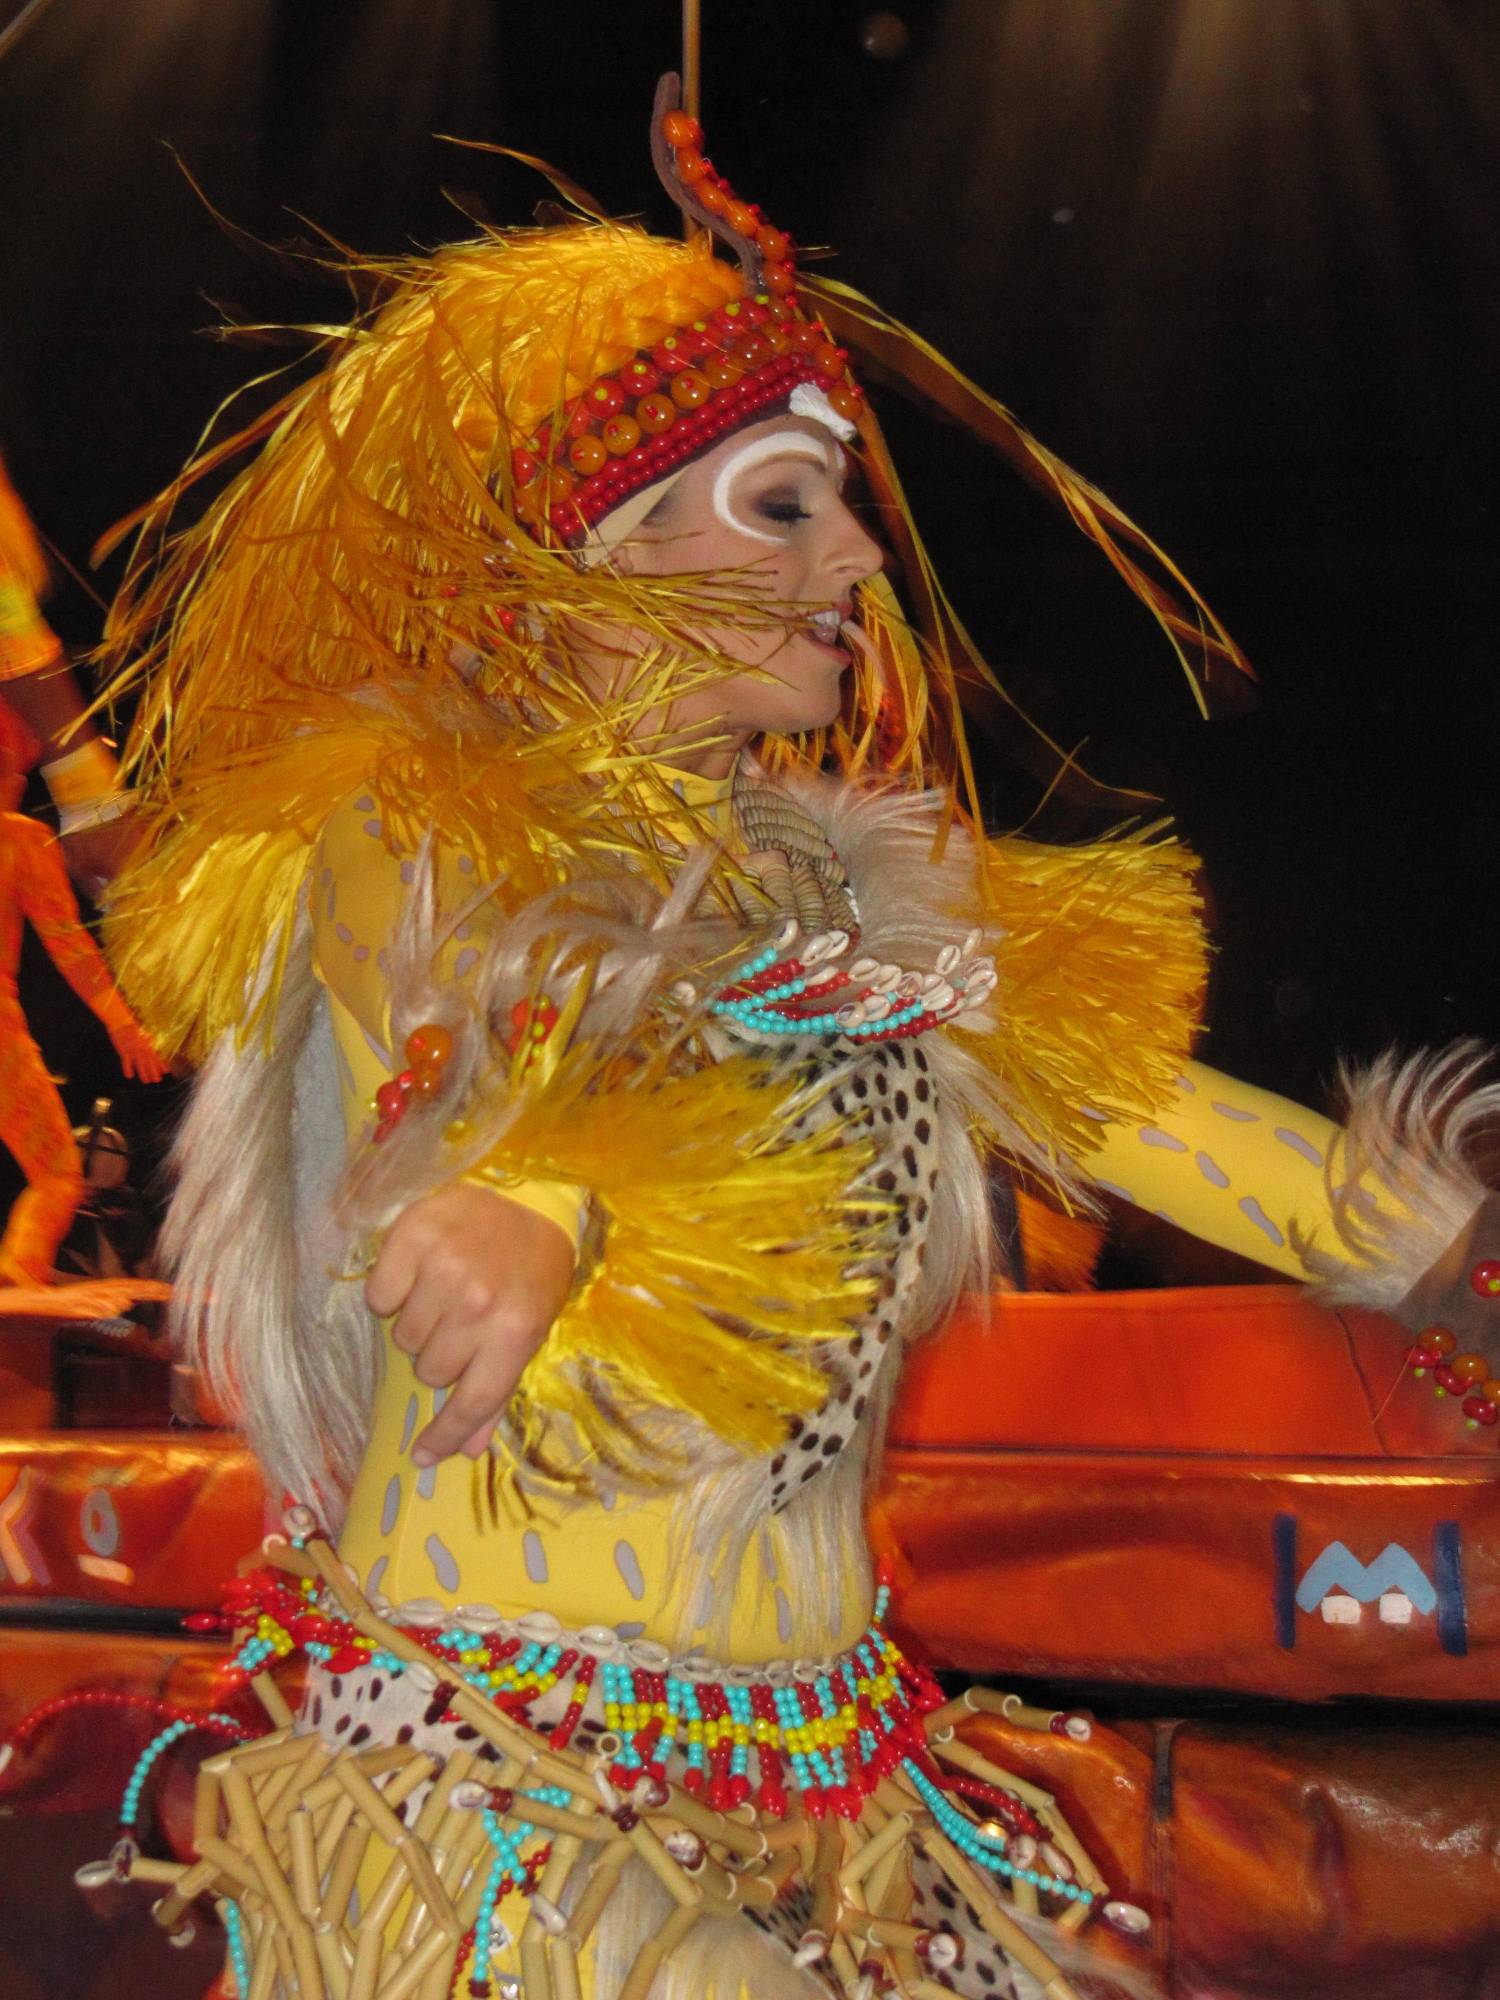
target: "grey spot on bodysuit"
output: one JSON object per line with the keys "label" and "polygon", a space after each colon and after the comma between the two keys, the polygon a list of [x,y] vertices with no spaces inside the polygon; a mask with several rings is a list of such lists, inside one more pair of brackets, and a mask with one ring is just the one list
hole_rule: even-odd
{"label": "grey spot on bodysuit", "polygon": [[356,963],[364,963],[369,957],[369,947],[365,945],[356,945],[353,950],[353,957]]}
{"label": "grey spot on bodysuit", "polygon": [[372,1564],[365,1586],[367,1596],[373,1597],[379,1593],[389,1562],[389,1555],[383,1554]]}
{"label": "grey spot on bodysuit", "polygon": [[1229,1177],[1207,1152],[1200,1150],[1195,1154],[1195,1162],[1201,1175],[1214,1186],[1221,1188],[1229,1186]]}
{"label": "grey spot on bodysuit", "polygon": [[1188,1150],[1185,1142],[1155,1126],[1142,1126],[1138,1132],[1138,1137],[1143,1144],[1177,1153],[1184,1153]]}
{"label": "grey spot on bodysuit", "polygon": [[434,1416],[440,1414],[451,1393],[449,1387],[439,1387],[433,1391],[433,1408]]}
{"label": "grey spot on bodysuit", "polygon": [[383,1067],[388,1069],[391,1067],[390,1052],[388,1048],[366,1030],[360,1030],[368,1047],[377,1058]]}
{"label": "grey spot on bodysuit", "polygon": [[1324,1162],[1322,1153],[1310,1142],[1297,1132],[1278,1125],[1274,1130],[1274,1137],[1313,1165],[1321,1168]]}
{"label": "grey spot on bodysuit", "polygon": [[1113,1182],[1096,1178],[1093,1182],[1094,1186],[1103,1192],[1125,1200],[1129,1202],[1134,1200],[1128,1190]]}
{"label": "grey spot on bodysuit", "polygon": [[379,838],[383,836],[383,826],[378,817],[364,821],[364,831],[372,837]]}
{"label": "grey spot on bodysuit", "polygon": [[629,1542],[622,1539],[615,1544],[614,1553],[615,1564],[631,1596],[639,1602],[645,1596],[645,1582],[638,1556]]}
{"label": "grey spot on bodysuit", "polygon": [[764,1527],[759,1538],[762,1567],[767,1578],[774,1581],[778,1574],[776,1557],[770,1534]]}
{"label": "grey spot on bodysuit", "polygon": [[419,1496],[425,1500],[431,1500],[434,1496],[438,1468],[437,1463],[421,1468],[418,1474],[416,1485]]}
{"label": "grey spot on bodysuit", "polygon": [[446,1591],[453,1592],[459,1588],[460,1580],[459,1566],[452,1554],[436,1534],[428,1534],[424,1546],[440,1586]]}
{"label": "grey spot on bodysuit", "polygon": [[522,1544],[525,1570],[530,1581],[539,1585],[545,1585],[549,1579],[549,1567],[543,1543],[538,1533],[533,1529],[527,1529],[523,1535]]}
{"label": "grey spot on bodysuit", "polygon": [[346,945],[352,944],[354,936],[351,928],[345,923],[339,922],[335,928],[336,934],[340,941]]}
{"label": "grey spot on bodysuit", "polygon": [[375,801],[372,795],[364,794],[354,801],[355,810],[362,813],[369,813],[375,811]]}
{"label": "grey spot on bodysuit", "polygon": [[401,1498],[401,1484],[399,1475],[393,1473],[388,1481],[383,1500],[380,1519],[381,1534],[388,1535],[392,1532],[398,1515]]}
{"label": "grey spot on bodysuit", "polygon": [[1176,1087],[1184,1094],[1196,1094],[1197,1086],[1185,1074],[1179,1076],[1176,1080]]}
{"label": "grey spot on bodysuit", "polygon": [[637,1620],[616,1622],[614,1629],[619,1638],[627,1641],[640,1637],[645,1629],[644,1622]]}
{"label": "grey spot on bodysuit", "polygon": [[1209,1105],[1212,1111],[1229,1120],[1240,1123],[1259,1122],[1259,1114],[1245,1108],[1212,1100]]}
{"label": "grey spot on bodysuit", "polygon": [[454,976],[463,979],[478,961],[480,954],[474,947],[467,947],[456,956],[454,963]]}
{"label": "grey spot on bodysuit", "polygon": [[777,1637],[782,1644],[790,1644],[793,1626],[791,1606],[784,1590],[778,1586],[774,1591]]}
{"label": "grey spot on bodysuit", "polygon": [[1238,1206],[1252,1224],[1263,1232],[1273,1244],[1279,1247],[1284,1245],[1285,1238],[1281,1230],[1266,1213],[1259,1202],[1253,1197],[1248,1196],[1240,1199]]}
{"label": "grey spot on bodysuit", "polygon": [[403,1454],[409,1449],[415,1429],[419,1413],[418,1397],[414,1393],[409,1396],[403,1418],[402,1429],[398,1447],[399,1452]]}
{"label": "grey spot on bodysuit", "polygon": [[400,878],[403,885],[409,886],[414,882],[416,872],[415,863],[410,860],[403,860],[400,865]]}

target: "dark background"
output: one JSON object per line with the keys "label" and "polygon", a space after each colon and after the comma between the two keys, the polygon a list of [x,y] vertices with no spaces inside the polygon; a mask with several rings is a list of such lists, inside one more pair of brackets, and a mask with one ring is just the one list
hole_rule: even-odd
{"label": "dark background", "polygon": [[[1206,1056],[1257,1083],[1323,1102],[1337,1057],[1500,1029],[1496,989],[1495,353],[1500,284],[1500,8],[1475,0],[929,0],[886,11],[834,0],[705,0],[704,117],[715,162],[805,244],[837,246],[832,269],[917,326],[1147,527],[1199,585],[1258,666],[1263,700],[1254,715],[1205,726],[1157,630],[1067,521],[957,434],[893,408],[892,439],[948,587],[1011,689],[1103,777],[1158,790],[1205,857],[1221,949]],[[652,80],[678,56],[675,0],[56,0],[0,68],[0,440],[42,528],[81,566],[97,533],[172,475],[220,398],[280,356],[202,337],[218,318],[303,323],[343,315],[339,287],[255,246],[313,242],[302,216],[372,253],[465,234],[463,210],[523,222],[547,187],[518,166],[439,143],[436,132],[495,140],[556,160],[615,210],[674,226],[646,157]],[[77,1114],[114,1076],[107,1043],[32,956],[24,993]],[[64,577],[49,613],[74,646],[97,636],[98,609]],[[1024,819],[1035,783],[994,759],[986,773],[999,824]],[[178,152],[235,235],[210,215],[167,149]],[[145,1124],[143,1093],[124,1093],[127,1116]]]}

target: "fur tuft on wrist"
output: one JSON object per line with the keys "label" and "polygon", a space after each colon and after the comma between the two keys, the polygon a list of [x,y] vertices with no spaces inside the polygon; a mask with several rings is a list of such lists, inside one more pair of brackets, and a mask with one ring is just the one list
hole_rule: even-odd
{"label": "fur tuft on wrist", "polygon": [[1339,1081],[1347,1108],[1343,1143],[1329,1163],[1331,1212],[1337,1250],[1299,1242],[1296,1247],[1312,1277],[1314,1296],[1323,1304],[1393,1312],[1469,1224],[1490,1189],[1482,1170],[1486,1134],[1493,1145],[1500,1132],[1500,1083],[1479,1084],[1491,1053],[1479,1042],[1467,1039],[1443,1051],[1402,1059],[1388,1052],[1362,1071],[1343,1070]]}

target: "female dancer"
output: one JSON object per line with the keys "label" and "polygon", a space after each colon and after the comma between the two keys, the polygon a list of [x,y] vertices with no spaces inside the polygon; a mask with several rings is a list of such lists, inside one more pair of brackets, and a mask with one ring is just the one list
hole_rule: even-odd
{"label": "female dancer", "polygon": [[[192,530],[164,539],[181,484],[156,509],[111,635],[144,692],[130,757],[154,840],[117,897],[112,934],[122,976],[158,1037],[203,1059],[170,1230],[182,1333],[295,1508],[295,1546],[237,1592],[245,1674],[299,1642],[312,1663],[302,1718],[238,1783],[211,1765],[200,1875],[224,1896],[236,1976],[253,1991],[447,1992],[452,1978],[606,1996],[1035,1990],[1106,1887],[1056,1811],[949,1738],[951,1716],[886,1638],[860,1510],[902,1350],[986,1275],[986,1153],[997,1150],[1079,1201],[1100,1181],[1297,1275],[1384,1305],[1433,1283],[1483,1331],[1486,1213],[1461,1142],[1487,1104],[1461,1059],[1366,1078],[1347,1131],[1188,1062],[1204,959],[1186,853],[1158,832],[1061,849],[983,837],[969,812],[952,669],[905,625],[849,485],[880,457],[857,384],[799,280],[790,243],[707,165],[694,120],[663,106],[655,141],[672,192],[737,258],[600,221],[482,238],[381,272],[382,304],[338,339],[328,369],[239,439],[264,447]],[[394,1769],[412,1831],[368,1790]],[[1494,1369],[1464,1356],[1478,1396]]]}

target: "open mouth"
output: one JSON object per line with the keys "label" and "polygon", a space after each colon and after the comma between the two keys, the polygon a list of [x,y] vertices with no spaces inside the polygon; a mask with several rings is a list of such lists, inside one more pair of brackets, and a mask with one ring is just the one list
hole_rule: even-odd
{"label": "open mouth", "polygon": [[849,658],[848,646],[841,642],[844,627],[850,616],[850,609],[843,607],[831,606],[809,615],[803,622],[803,630],[814,642],[845,660]]}

